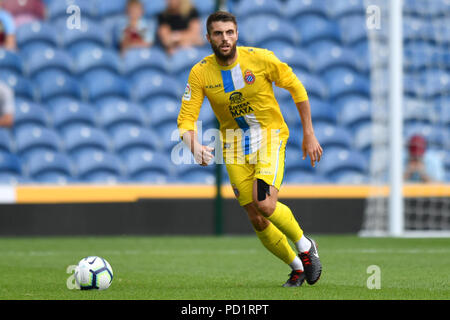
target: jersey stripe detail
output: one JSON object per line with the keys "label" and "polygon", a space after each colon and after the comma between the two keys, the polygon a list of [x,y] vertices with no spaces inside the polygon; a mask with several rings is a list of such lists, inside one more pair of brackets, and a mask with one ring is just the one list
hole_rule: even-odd
{"label": "jersey stripe detail", "polygon": [[231,72],[230,70],[221,70],[222,79],[223,81],[223,85],[225,93],[231,92],[235,90],[235,89],[232,77]]}
{"label": "jersey stripe detail", "polygon": [[240,66],[238,63],[237,65],[230,70],[221,70],[221,72],[223,83],[225,93],[226,93],[241,89],[245,87],[245,84]]}
{"label": "jersey stripe detail", "polygon": [[245,84],[240,64],[237,64],[233,69],[232,67],[231,73],[235,89],[236,91],[245,87]]}
{"label": "jersey stripe detail", "polygon": [[249,131],[250,127],[243,116],[236,118],[235,119],[239,127],[239,128],[243,130],[243,140],[242,142],[244,151],[244,155],[246,155],[250,154],[250,143],[251,143],[249,134],[251,133]]}

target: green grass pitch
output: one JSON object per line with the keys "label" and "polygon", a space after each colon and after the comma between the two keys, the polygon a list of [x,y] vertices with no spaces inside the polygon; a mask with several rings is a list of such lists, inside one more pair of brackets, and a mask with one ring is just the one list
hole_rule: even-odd
{"label": "green grass pitch", "polygon": [[[265,250],[255,236],[193,237],[69,237],[21,238],[0,238],[0,299],[142,299],[195,300],[200,299],[249,300],[292,299],[450,299],[450,239],[417,239],[361,238],[354,236],[322,236],[316,235],[323,267],[321,280],[311,287],[305,283],[301,288],[281,288],[288,277],[290,269]],[[87,255],[100,255],[110,262],[114,271],[114,281],[107,291],[91,291],[69,290],[65,284],[70,276],[65,269]],[[368,289],[367,280],[371,275],[366,271],[370,265],[377,265],[381,273],[381,289]]]}

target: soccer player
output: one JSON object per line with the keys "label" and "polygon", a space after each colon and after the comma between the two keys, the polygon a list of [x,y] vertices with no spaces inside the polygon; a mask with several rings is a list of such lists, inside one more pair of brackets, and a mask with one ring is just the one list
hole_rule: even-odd
{"label": "soccer player", "polygon": [[[238,34],[236,18],[231,14],[221,10],[210,15],[207,20],[207,38],[214,53],[193,66],[189,76],[178,117],[178,127],[183,140],[189,147],[197,163],[205,167],[213,158],[213,148],[203,145],[198,141],[196,123],[204,97],[207,97],[220,124],[220,129],[223,146],[223,156],[233,189],[240,204],[245,210],[256,233],[263,245],[272,253],[292,268],[288,281],[282,286],[289,287],[300,287],[305,280],[311,285],[317,282],[321,274],[322,268],[315,242],[305,236],[289,207],[278,201],[278,193],[283,179],[286,142],[289,136],[289,131],[273,93],[272,83],[289,90],[300,113],[303,129],[303,160],[309,155],[313,168],[320,159],[323,151],[314,134],[306,90],[287,64],[283,63],[269,50],[247,47],[237,47]],[[290,247],[287,238],[294,243],[298,254]]]}

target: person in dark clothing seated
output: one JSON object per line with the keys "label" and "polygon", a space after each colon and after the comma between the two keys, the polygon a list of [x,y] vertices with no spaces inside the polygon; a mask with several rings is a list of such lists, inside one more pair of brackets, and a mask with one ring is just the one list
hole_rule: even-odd
{"label": "person in dark clothing seated", "polygon": [[168,54],[172,54],[179,48],[186,47],[199,46],[203,45],[204,41],[201,32],[201,27],[198,10],[193,6],[189,0],[167,0],[167,6],[165,11],[161,12],[158,16],[158,31],[157,33],[160,41]]}

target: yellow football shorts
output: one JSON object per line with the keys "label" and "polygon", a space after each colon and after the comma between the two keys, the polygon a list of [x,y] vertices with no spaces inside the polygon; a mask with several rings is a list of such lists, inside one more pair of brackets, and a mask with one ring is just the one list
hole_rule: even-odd
{"label": "yellow football shorts", "polygon": [[[253,184],[256,179],[260,179],[279,190],[284,176],[285,156],[285,151],[287,138],[281,138],[266,144],[257,151],[251,154],[244,155],[241,158],[235,156],[231,157],[226,155],[226,151],[224,148],[224,158],[226,167],[234,193],[241,207],[253,202]],[[241,160],[237,161],[237,157]]]}

